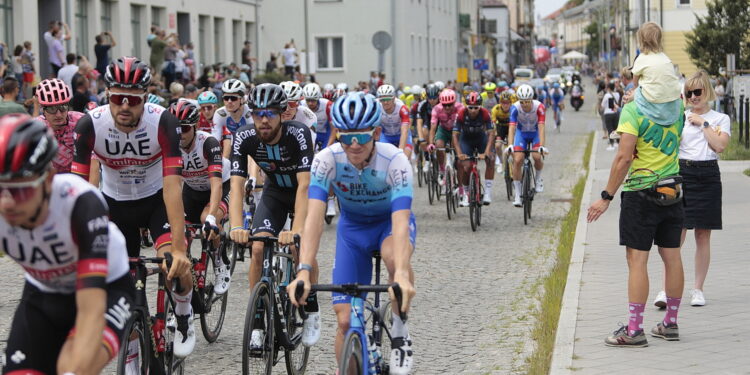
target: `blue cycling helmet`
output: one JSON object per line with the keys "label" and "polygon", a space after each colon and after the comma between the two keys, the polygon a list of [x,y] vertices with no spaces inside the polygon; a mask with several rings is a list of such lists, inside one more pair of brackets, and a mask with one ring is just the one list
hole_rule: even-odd
{"label": "blue cycling helmet", "polygon": [[333,105],[331,112],[333,124],[337,129],[344,130],[356,130],[365,129],[373,127],[379,123],[381,115],[380,106],[374,96],[360,92],[352,92],[338,98]]}
{"label": "blue cycling helmet", "polygon": [[152,94],[148,94],[147,101],[149,103],[160,105],[162,100],[159,96]]}
{"label": "blue cycling helmet", "polygon": [[508,87],[508,83],[505,81],[499,81],[497,85],[502,88],[504,87]]}
{"label": "blue cycling helmet", "polygon": [[559,82],[554,82],[553,84],[553,88],[559,88],[560,86]]}
{"label": "blue cycling helmet", "polygon": [[208,104],[218,104],[218,99],[216,95],[212,92],[210,91],[204,91],[198,96],[197,100],[199,105]]}

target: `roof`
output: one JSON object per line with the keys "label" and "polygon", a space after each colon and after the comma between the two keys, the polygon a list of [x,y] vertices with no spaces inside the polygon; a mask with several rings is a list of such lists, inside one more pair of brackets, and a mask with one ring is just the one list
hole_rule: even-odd
{"label": "roof", "polygon": [[507,7],[507,5],[505,1],[499,0],[481,0],[480,2],[480,6],[483,7]]}
{"label": "roof", "polygon": [[574,3],[570,1],[567,1],[562,7],[542,18],[544,20],[551,20],[556,18],[562,14],[565,10],[575,7]]}

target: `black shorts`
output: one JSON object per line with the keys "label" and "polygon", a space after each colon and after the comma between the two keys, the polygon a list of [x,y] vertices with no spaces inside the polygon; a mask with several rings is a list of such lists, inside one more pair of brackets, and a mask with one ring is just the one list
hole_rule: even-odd
{"label": "black shorts", "polygon": [[[13,319],[6,349],[3,374],[15,371],[32,370],[45,374],[57,374],[56,366],[58,357],[63,345],[74,329],[76,317],[76,294],[45,293],[26,281],[22,295]],[[132,304],[134,296],[134,284],[129,272],[107,285],[107,296],[106,325],[101,343],[109,352],[111,359],[118,353],[119,345],[124,334],[124,327],[130,314],[128,307]]]}
{"label": "black shorts", "polygon": [[659,206],[643,197],[637,192],[627,191],[621,193],[621,208],[619,222],[620,244],[634,249],[648,251],[655,244],[660,247],[671,248],[679,248],[683,224],[684,214],[682,201],[670,206]]}
{"label": "black shorts", "polygon": [[252,225],[251,232],[254,235],[260,232],[266,232],[270,233],[274,236],[278,236],[285,224],[288,216],[293,215],[296,197],[296,189],[288,190],[284,190],[268,183],[264,187],[260,201],[257,205]]}
{"label": "black shorts", "polygon": [[[185,214],[185,218],[188,223],[197,224],[201,224],[201,215],[205,208],[209,205],[211,192],[210,190],[204,191],[198,191],[191,188],[187,185],[183,185],[182,195]],[[220,205],[221,208],[226,214],[229,203],[229,198],[230,182],[228,180],[222,184],[222,195]]]}
{"label": "black shorts", "polygon": [[506,141],[508,136],[509,130],[509,126],[507,125],[499,125],[495,127],[497,131],[497,137],[504,141]]}
{"label": "black shorts", "polygon": [[156,194],[148,197],[136,200],[118,201],[104,194],[104,196],[109,208],[111,221],[116,224],[125,237],[129,257],[138,257],[140,252],[140,245],[141,239],[140,228],[144,228],[149,229],[151,237],[154,239],[154,248],[157,249],[163,244],[171,242],[171,234],[165,205],[163,197],[163,191],[159,190]]}
{"label": "black shorts", "polygon": [[721,175],[717,161],[692,162],[680,159],[680,174],[683,178],[683,197],[685,204],[685,212],[684,229],[705,229],[718,230],[722,229],[722,192]]}

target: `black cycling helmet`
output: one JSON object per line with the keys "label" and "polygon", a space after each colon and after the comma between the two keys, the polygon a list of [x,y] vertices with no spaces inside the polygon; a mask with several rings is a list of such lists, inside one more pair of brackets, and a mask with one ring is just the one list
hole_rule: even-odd
{"label": "black cycling helmet", "polygon": [[170,105],[169,112],[173,114],[179,121],[180,125],[197,125],[200,118],[200,111],[196,105],[187,100],[180,100]]}
{"label": "black cycling helmet", "polygon": [[281,86],[270,83],[266,83],[259,85],[252,91],[250,99],[250,106],[254,109],[265,109],[274,108],[279,109],[282,111],[286,110],[287,104],[287,97],[285,92]]}
{"label": "black cycling helmet", "polygon": [[148,65],[135,57],[121,57],[109,64],[106,69],[104,79],[107,87],[134,88],[146,90],[151,81],[151,71]]}
{"label": "black cycling helmet", "polygon": [[425,93],[427,98],[430,99],[437,99],[439,96],[440,90],[437,85],[433,84],[428,84],[430,85],[427,85]]}
{"label": "black cycling helmet", "polygon": [[57,154],[58,148],[57,142],[51,130],[40,120],[35,119],[25,114],[10,114],[0,118],[0,180],[29,177],[42,174],[49,168],[51,162]]}

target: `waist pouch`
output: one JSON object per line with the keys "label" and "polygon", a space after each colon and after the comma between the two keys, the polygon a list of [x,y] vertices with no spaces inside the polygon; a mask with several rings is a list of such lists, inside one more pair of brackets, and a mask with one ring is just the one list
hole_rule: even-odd
{"label": "waist pouch", "polygon": [[648,188],[638,191],[640,196],[659,206],[670,206],[682,201],[682,184],[683,180],[682,176],[676,175],[658,180],[655,184]]}

